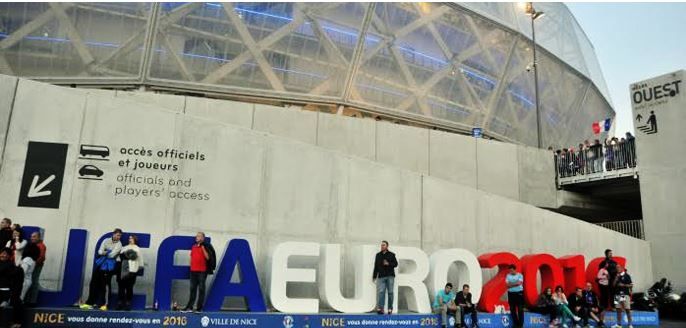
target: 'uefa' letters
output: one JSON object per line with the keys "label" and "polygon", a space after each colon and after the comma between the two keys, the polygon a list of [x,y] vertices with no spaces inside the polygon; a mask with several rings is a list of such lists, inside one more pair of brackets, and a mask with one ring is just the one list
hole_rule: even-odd
{"label": "'uefa' letters", "polygon": [[[467,268],[460,271],[457,288],[466,283],[471,286],[474,302],[478,304],[481,311],[493,312],[497,305],[508,305],[500,300],[507,290],[504,280],[508,265],[515,264],[524,277],[524,292],[527,303],[533,305],[538,295],[537,276],[540,271],[542,288],[563,285],[568,291],[589,281],[596,285],[595,279],[599,264],[604,258],[593,258],[584,271],[584,257],[580,255],[570,255],[556,258],[548,254],[525,255],[520,260],[516,255],[506,252],[483,254],[477,258],[466,249],[448,249],[435,251],[430,258],[420,248],[397,246],[393,248],[397,256],[400,266],[396,269],[394,309],[397,309],[398,299],[402,296],[408,305],[409,310],[420,313],[431,313],[430,301],[433,295],[445,285],[450,268],[455,262]],[[322,244],[311,242],[285,242],[277,245],[272,254],[267,279],[270,303],[277,311],[299,313],[318,313],[320,300],[315,298],[291,298],[286,294],[288,282],[318,283],[318,290],[323,303],[334,310],[345,313],[363,313],[373,311],[376,302],[375,287],[372,281],[372,276],[376,246],[363,245],[352,248],[344,255],[349,258],[355,275],[354,296],[346,299],[341,291],[341,263],[343,256],[340,244]],[[206,310],[219,311],[226,297],[242,297],[250,311],[263,312],[267,310],[251,249],[247,241],[242,239],[232,239],[227,246],[206,300]],[[40,290],[39,307],[61,307],[70,306],[79,301],[84,281],[84,267],[88,236],[87,230],[70,229],[61,291]],[[163,311],[171,308],[172,280],[189,279],[189,267],[173,264],[176,251],[189,251],[195,239],[191,236],[169,236],[161,242],[158,249],[154,285],[154,300]],[[317,264],[314,268],[289,268],[289,258],[304,258],[315,259]],[[498,273],[482,287],[482,269],[494,268],[498,268]],[[143,233],[136,233],[142,248],[150,247],[151,235]],[[144,295],[136,295],[134,306],[141,309],[146,304]],[[236,268],[240,270],[240,282],[230,282]],[[626,258],[614,257],[621,266],[626,266]],[[96,247],[112,234],[106,234],[97,241]],[[132,233],[124,233],[124,240]],[[25,227],[29,229],[40,229],[36,227]]]}

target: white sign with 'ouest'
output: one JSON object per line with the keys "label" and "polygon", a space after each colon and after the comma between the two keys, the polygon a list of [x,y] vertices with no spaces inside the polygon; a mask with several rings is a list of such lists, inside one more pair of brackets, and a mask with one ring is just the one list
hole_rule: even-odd
{"label": "white sign with 'ouest'", "polygon": [[682,70],[632,84],[630,90],[632,105],[632,114],[635,128],[636,140],[637,165],[640,184],[641,201],[646,239],[651,242],[654,277],[667,277],[678,286],[686,286],[686,262],[673,260],[675,250],[686,248],[686,227],[683,223],[683,214],[686,210],[686,202],[681,201],[686,197],[686,134],[686,94],[684,80],[686,71]]}

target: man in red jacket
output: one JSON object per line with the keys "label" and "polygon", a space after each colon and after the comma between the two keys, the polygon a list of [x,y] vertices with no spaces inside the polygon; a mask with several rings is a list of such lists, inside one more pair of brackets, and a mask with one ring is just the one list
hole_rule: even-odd
{"label": "man in red jacket", "polygon": [[203,307],[205,296],[205,287],[207,275],[212,273],[215,265],[214,254],[214,250],[210,244],[205,241],[205,234],[202,232],[198,232],[195,238],[195,242],[191,249],[190,256],[190,293],[189,300],[183,312],[191,312],[196,299],[196,293],[198,294],[197,303],[195,308],[195,312],[201,312]]}

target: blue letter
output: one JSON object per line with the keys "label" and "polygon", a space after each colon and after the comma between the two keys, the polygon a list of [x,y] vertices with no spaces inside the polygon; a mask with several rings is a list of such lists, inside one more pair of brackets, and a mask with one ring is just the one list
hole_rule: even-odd
{"label": "blue letter", "polygon": [[66,307],[71,306],[78,302],[81,295],[84,269],[86,243],[88,234],[86,230],[78,229],[71,229],[69,235],[67,246],[67,251],[61,291],[50,291],[40,290],[38,300],[38,306],[43,307]]}
{"label": "blue letter", "polygon": [[[219,311],[226,297],[243,297],[250,311],[259,312],[266,312],[266,307],[261,290],[254,262],[248,242],[243,239],[232,239],[228,245],[221,263],[218,269],[207,300],[204,308],[209,311]],[[240,269],[239,276],[241,281],[237,284],[230,281],[237,263]]]}
{"label": "blue letter", "polygon": [[[177,250],[190,250],[195,241],[195,237],[191,236],[171,236],[162,241],[158,250],[154,294],[154,300],[158,302],[158,306],[160,310],[169,310],[171,307],[171,300],[172,280],[190,279],[190,270],[189,266],[180,266],[174,265],[174,255]],[[207,242],[210,242],[210,238],[206,238]]]}

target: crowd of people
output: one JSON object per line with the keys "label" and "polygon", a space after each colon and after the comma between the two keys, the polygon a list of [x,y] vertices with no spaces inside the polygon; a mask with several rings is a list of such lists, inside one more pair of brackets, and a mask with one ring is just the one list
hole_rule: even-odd
{"label": "crowd of people", "polygon": [[46,247],[42,240],[40,232],[32,232],[27,241],[24,230],[20,224],[14,223],[8,218],[3,218],[0,222],[0,310],[11,306],[13,313],[12,327],[21,327],[20,318],[25,306],[32,307],[36,305],[39,288],[39,280],[46,257]]}
{"label": "crowd of people", "polygon": [[551,146],[547,149],[554,152],[555,162],[558,177],[564,178],[573,176],[590,174],[627,168],[636,166],[636,155],[635,138],[631,133],[627,132],[624,138],[620,138],[614,137],[605,139],[603,143],[597,138],[593,142],[586,140],[578,145],[576,148],[572,147],[554,150]]}
{"label": "crowd of people", "polygon": [[[605,253],[605,258],[600,264],[596,279],[601,295],[595,295],[592,282],[586,282],[585,286],[576,288],[568,297],[562,286],[553,287],[547,286],[538,297],[535,306],[528,310],[550,316],[550,327],[568,327],[568,323],[572,323],[577,327],[588,326],[591,318],[601,327],[605,326],[603,321],[605,313],[609,308],[615,308],[618,322],[612,328],[621,327],[622,315],[626,312],[629,328],[633,328],[632,323],[630,300],[633,284],[628,271],[616,262],[613,258],[612,250],[607,249]],[[508,288],[508,301],[514,327],[523,327],[524,312],[523,279],[522,274],[516,271],[516,265],[510,265],[510,271],[506,277],[505,282]]]}
{"label": "crowd of people", "polygon": [[[586,282],[582,289],[580,285],[568,296],[562,286],[546,286],[538,297],[535,305],[529,311],[549,316],[549,327],[568,327],[568,322],[577,327],[588,327],[590,319],[594,320],[600,328],[605,326],[603,319],[606,311],[611,308],[616,309],[617,321],[613,328],[621,328],[622,316],[626,312],[629,328],[633,328],[632,323],[630,300],[633,285],[631,277],[627,271],[613,259],[612,249],[605,250],[605,259],[600,263],[596,280],[600,293],[596,295],[592,282]],[[464,284],[461,291],[454,293],[453,284],[449,282],[435,295],[432,306],[434,313],[441,316],[441,327],[448,327],[448,316],[455,317],[455,327],[466,327],[465,315],[470,315],[471,319],[470,324],[471,328],[478,327],[477,306],[473,303],[469,284]],[[373,277],[377,285],[377,314],[384,314],[385,299],[388,295],[388,314],[393,313],[393,287],[396,268],[398,264],[395,254],[388,250],[388,241],[381,241],[381,251],[376,254]],[[524,326],[525,299],[524,294],[524,277],[512,263],[503,282],[507,288],[507,294],[512,326],[516,328]]]}
{"label": "crowd of people", "polygon": [[[45,259],[46,249],[39,232],[33,232],[28,242],[24,237],[23,230],[19,224],[13,224],[9,218],[4,218],[1,223],[0,234],[0,245],[5,245],[0,251],[0,309],[12,307],[12,328],[21,327],[21,321],[25,307],[36,306],[39,288],[39,279]],[[138,276],[142,275],[145,264],[143,255],[138,244],[138,237],[133,234],[128,235],[126,245],[122,244],[123,231],[118,228],[113,230],[111,237],[103,240],[98,248],[89,287],[87,300],[78,306],[85,310],[94,309],[107,310],[112,293],[112,277],[118,284],[117,310],[132,310],[133,290]],[[216,267],[216,253],[211,244],[206,240],[204,232],[198,232],[190,252],[190,290],[188,303],[182,312],[201,312],[204,301],[207,275],[212,274]]]}

